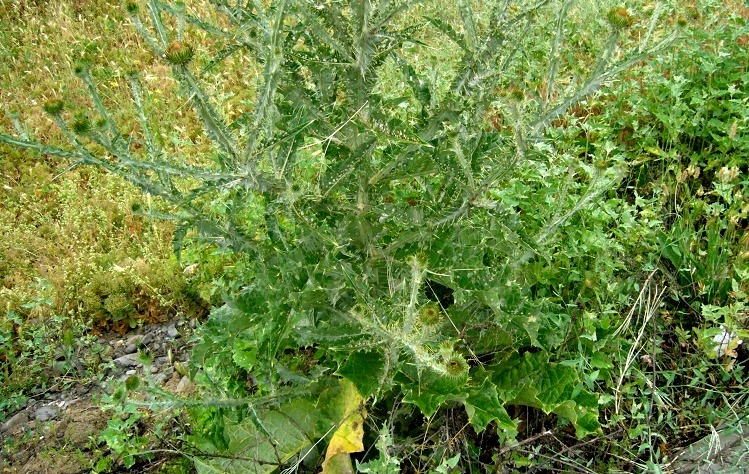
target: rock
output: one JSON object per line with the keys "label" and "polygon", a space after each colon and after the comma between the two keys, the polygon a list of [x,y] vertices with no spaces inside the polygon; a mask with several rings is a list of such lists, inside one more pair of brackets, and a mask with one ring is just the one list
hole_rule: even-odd
{"label": "rock", "polygon": [[141,341],[142,344],[145,345],[149,344],[153,341],[154,337],[153,333],[148,333],[144,335]]}
{"label": "rock", "polygon": [[59,416],[59,412],[56,408],[49,406],[43,406],[35,411],[34,415],[36,420],[40,422],[46,422],[55,419]]}
{"label": "rock", "polygon": [[181,336],[179,332],[174,324],[172,324],[167,328],[167,332],[168,336],[174,339],[178,338]]}
{"label": "rock", "polygon": [[744,470],[734,470],[737,466],[741,466],[749,453],[749,432],[747,424],[739,424],[720,427],[711,434],[687,447],[681,449],[676,454],[671,462],[667,465],[668,471],[677,474],[685,474],[695,472],[708,474],[719,473],[727,474],[744,472]]}
{"label": "rock", "polygon": [[123,352],[126,354],[131,354],[137,352],[139,348],[143,344],[144,336],[142,335],[135,335],[130,337],[125,341],[124,346]]}
{"label": "rock", "polygon": [[176,388],[176,393],[180,395],[188,395],[192,393],[195,389],[195,385],[190,381],[189,377],[183,376],[180,380]]}
{"label": "rock", "polygon": [[134,369],[130,369],[125,372],[125,374],[129,376],[134,375],[138,372]]}
{"label": "rock", "polygon": [[0,433],[4,433],[14,431],[29,421],[28,415],[23,411],[16,414],[10,418],[4,423],[0,427]]}
{"label": "rock", "polygon": [[111,343],[112,346],[115,352],[120,353],[121,353],[123,349],[126,344],[125,340],[116,340]]}
{"label": "rock", "polygon": [[133,354],[126,354],[122,356],[117,358],[113,361],[117,366],[122,367],[136,367],[140,365],[138,353]]}
{"label": "rock", "polygon": [[169,377],[171,375],[165,372],[164,372],[156,374],[153,379],[156,384],[160,385],[164,385]]}

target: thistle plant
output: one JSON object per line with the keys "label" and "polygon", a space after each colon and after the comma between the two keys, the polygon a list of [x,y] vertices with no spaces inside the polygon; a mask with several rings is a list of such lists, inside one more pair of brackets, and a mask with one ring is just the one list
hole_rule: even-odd
{"label": "thistle plant", "polygon": [[[636,21],[625,8],[600,12],[601,25],[611,24],[591,65],[568,64],[561,60],[572,1],[487,2],[478,13],[473,2],[459,0],[456,9],[409,1],[343,1],[212,2],[224,18],[216,24],[191,14],[183,5],[150,0],[144,5],[127,3],[132,22],[160,60],[167,64],[213,145],[210,156],[188,162],[168,154],[160,144],[137,73],[128,78],[139,128],[130,134],[121,129],[99,94],[88,63],[77,70],[94,108],[69,118],[61,101],[43,107],[71,142],[67,149],[39,143],[19,128],[17,136],[0,133],[0,141],[114,172],[173,206],[174,213],[159,215],[176,222],[175,251],[200,242],[244,258],[245,275],[205,325],[193,356],[194,374],[210,400],[190,405],[198,427],[193,439],[202,452],[191,456],[200,472],[268,472],[294,459],[315,457],[317,440],[331,441],[354,415],[325,407],[361,398],[374,404],[396,399],[415,406],[429,418],[444,406],[463,405],[473,428],[480,432],[493,422],[510,437],[516,426],[502,406],[509,403],[534,406],[568,419],[581,437],[598,429],[596,396],[580,386],[580,373],[554,359],[571,321],[561,302],[532,292],[534,270],[550,258],[548,248],[577,214],[595,205],[597,196],[617,185],[624,171],[615,164],[593,168],[576,158],[558,156],[544,134],[547,127],[625,69],[668,46],[677,34],[657,30],[661,7],[645,20],[640,42],[622,49],[623,33]],[[230,122],[202,79],[234,54],[253,58],[261,73],[243,78],[256,92],[249,112]],[[191,39],[205,33],[223,46],[205,63]],[[526,52],[534,48],[546,51],[533,67],[539,82],[525,85]],[[583,168],[589,178],[581,184],[568,169]]]}

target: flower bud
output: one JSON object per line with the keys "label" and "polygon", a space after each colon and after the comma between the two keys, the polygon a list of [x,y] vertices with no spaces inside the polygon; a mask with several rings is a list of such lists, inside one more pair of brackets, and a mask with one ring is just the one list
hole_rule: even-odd
{"label": "flower bud", "polygon": [[607,20],[611,26],[617,29],[623,29],[632,26],[634,23],[634,19],[629,13],[625,7],[619,6],[620,7],[615,7],[609,10],[607,14]]}
{"label": "flower bud", "polygon": [[194,51],[192,47],[180,41],[173,41],[167,48],[164,54],[164,58],[172,65],[186,65],[194,58]]}
{"label": "flower bud", "polygon": [[54,100],[46,102],[43,106],[43,110],[49,114],[53,116],[59,116],[62,112],[64,108],[64,104],[62,100]]}

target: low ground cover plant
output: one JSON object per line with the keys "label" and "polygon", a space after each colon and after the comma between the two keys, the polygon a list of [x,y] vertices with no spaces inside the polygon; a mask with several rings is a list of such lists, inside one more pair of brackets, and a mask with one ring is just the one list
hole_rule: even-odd
{"label": "low ground cover plant", "polygon": [[[722,162],[710,153],[740,151],[746,89],[736,89],[718,113],[700,111],[699,94],[672,81],[679,64],[672,66],[663,82],[645,82],[642,96],[618,96],[613,81],[634,65],[668,50],[689,15],[669,7],[561,2],[417,3],[392,1],[215,3],[220,16],[205,19],[184,5],[154,1],[124,5],[158,62],[169,67],[212,147],[205,156],[189,157],[166,148],[162,126],[151,118],[157,103],[134,71],[128,78],[136,126],[124,129],[100,96],[92,62],[82,61],[75,69],[94,106],[84,111],[54,99],[43,107],[69,141],[68,147],[51,146],[28,136],[19,121],[17,134],[0,134],[1,142],[109,170],[170,205],[143,213],[175,223],[175,253],[204,269],[230,261],[232,269],[205,292],[216,302],[192,356],[192,375],[203,391],[200,401],[178,401],[153,388],[149,404],[185,407],[193,421],[185,453],[199,472],[256,472],[323,466],[324,472],[439,472],[572,465],[577,469],[651,467],[668,460],[663,424],[675,432],[684,425],[664,408],[674,405],[667,388],[683,383],[709,386],[707,370],[717,370],[725,385],[744,383],[736,352],[745,327],[743,259],[720,250],[725,241],[737,250],[745,223],[741,162]],[[251,58],[237,96],[216,94],[217,71],[236,58]],[[590,448],[602,465],[587,465],[563,446],[604,434],[636,440],[617,449],[601,443]],[[679,183],[717,165],[708,196],[698,205]],[[684,349],[706,353],[706,366],[687,369],[703,377],[692,383],[679,367],[665,367]],[[722,64],[689,71],[697,85],[703,72],[733,85],[736,66]],[[681,124],[655,106],[665,96],[686,110],[678,115],[715,118]],[[114,316],[134,303],[115,287],[99,309]],[[538,440],[552,436],[564,454],[549,458],[553,442],[512,446],[520,436]],[[738,28],[723,32],[739,46],[741,36]],[[202,36],[212,37],[210,49],[198,49]],[[706,246],[699,237],[704,217]]]}

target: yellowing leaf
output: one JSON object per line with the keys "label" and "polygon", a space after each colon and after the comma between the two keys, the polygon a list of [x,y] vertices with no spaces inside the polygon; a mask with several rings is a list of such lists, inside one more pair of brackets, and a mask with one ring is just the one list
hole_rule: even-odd
{"label": "yellowing leaf", "polygon": [[342,378],[342,389],[340,398],[344,415],[341,424],[333,435],[328,446],[322,472],[324,474],[348,474],[354,472],[349,454],[363,451],[363,425],[365,413],[361,409],[363,399],[352,382]]}
{"label": "yellowing leaf", "polygon": [[353,474],[355,473],[349,453],[339,453],[329,457],[327,457],[323,464],[322,474]]}

